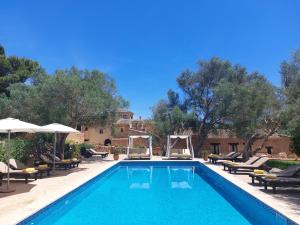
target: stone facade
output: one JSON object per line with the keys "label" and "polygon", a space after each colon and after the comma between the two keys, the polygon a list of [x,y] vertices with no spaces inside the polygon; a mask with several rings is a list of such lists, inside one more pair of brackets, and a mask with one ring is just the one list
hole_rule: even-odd
{"label": "stone facade", "polygon": [[80,126],[81,136],[70,134],[66,140],[72,141],[76,143],[87,143],[91,144],[95,146],[107,145],[120,146],[126,147],[128,142],[128,135],[143,135],[147,133],[147,130],[153,129],[152,123],[149,121],[145,121],[140,118],[138,119],[133,119],[133,113],[129,111],[122,110],[118,110],[117,115],[118,119],[116,123],[111,126],[102,126],[98,125],[90,126]]}

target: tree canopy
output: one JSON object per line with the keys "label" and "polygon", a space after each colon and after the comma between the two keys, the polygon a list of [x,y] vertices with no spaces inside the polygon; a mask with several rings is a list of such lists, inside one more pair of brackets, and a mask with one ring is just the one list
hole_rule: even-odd
{"label": "tree canopy", "polygon": [[[266,80],[263,75],[256,73],[248,73],[247,70],[239,65],[233,65],[228,61],[214,57],[207,61],[199,61],[197,71],[186,70],[177,78],[177,82],[180,89],[183,94],[182,97],[173,91],[168,91],[168,100],[160,101],[153,111],[153,117],[156,122],[158,133],[166,133],[171,134],[177,132],[183,132],[191,128],[198,137],[198,146],[196,146],[196,152],[200,150],[209,133],[221,129],[226,129],[243,139],[251,145],[256,138],[267,138],[279,129],[278,116],[280,107],[277,89]],[[247,146],[245,151],[249,149]],[[176,117],[175,115],[181,115]]]}
{"label": "tree canopy", "polygon": [[300,75],[300,49],[294,52],[294,53],[289,61],[284,61],[281,65],[282,87],[285,99],[284,110],[281,115],[281,121],[283,129],[287,134],[292,136],[292,140],[293,148],[296,154],[300,155],[300,147],[299,143],[300,131]]}
{"label": "tree canopy", "polygon": [[38,63],[32,60],[24,58],[20,58],[15,56],[6,57],[5,51],[3,46],[0,45],[0,94],[4,93],[9,96],[9,91],[8,87],[12,84],[22,82],[24,82],[34,74],[37,69],[38,69],[39,65]]}
{"label": "tree canopy", "polygon": [[82,70],[72,67],[71,69],[65,70],[58,70],[52,75],[47,75],[44,71],[40,71],[33,79],[31,84],[15,84],[10,86],[10,96],[1,98],[2,106],[0,110],[1,117],[10,116],[42,124],[56,122],[75,127],[79,125],[94,123],[104,123],[114,119],[115,111],[120,107],[127,107],[128,103],[117,94],[115,83],[108,75],[96,70]]}

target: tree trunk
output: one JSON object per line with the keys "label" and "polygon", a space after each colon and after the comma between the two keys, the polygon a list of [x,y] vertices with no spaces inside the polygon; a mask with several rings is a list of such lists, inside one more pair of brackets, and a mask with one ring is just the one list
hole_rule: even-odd
{"label": "tree trunk", "polygon": [[245,145],[243,151],[243,160],[246,161],[252,156],[252,152],[251,147],[255,141],[256,141],[259,136],[259,135],[260,134],[256,133],[254,134],[246,140]]}
{"label": "tree trunk", "polygon": [[64,159],[64,153],[65,141],[68,135],[68,134],[59,133],[58,135],[57,133],[57,137],[56,150],[57,154],[59,155],[61,159]]}
{"label": "tree trunk", "polygon": [[202,150],[203,150],[202,148],[207,137],[208,133],[206,129],[205,129],[203,124],[201,124],[201,125],[198,132],[197,139],[197,144],[194,149],[195,156],[200,157],[201,155]]}

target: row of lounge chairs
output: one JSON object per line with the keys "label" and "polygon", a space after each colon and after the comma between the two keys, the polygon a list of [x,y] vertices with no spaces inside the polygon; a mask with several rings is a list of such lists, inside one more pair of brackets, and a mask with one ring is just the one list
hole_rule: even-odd
{"label": "row of lounge chairs", "polygon": [[104,158],[108,156],[109,154],[109,152],[105,151],[97,151],[92,148],[86,148],[88,149],[84,149],[82,152],[81,150],[81,155],[85,157],[85,158],[89,158],[95,156],[101,156],[99,157]]}
{"label": "row of lounge chairs", "polygon": [[23,165],[20,161],[14,159],[10,159],[9,161],[9,165],[5,164],[4,162],[0,162],[0,166],[1,180],[1,182],[3,178],[8,176],[7,172],[8,170],[8,165],[10,168],[10,172],[9,176],[16,179],[24,179],[25,183],[28,183],[28,179],[30,179],[31,178],[36,180],[40,174],[40,177],[42,177],[42,175],[45,171],[48,175],[50,172],[50,168],[42,167],[38,167],[28,168],[24,166]]}
{"label": "row of lounge chairs", "polygon": [[231,152],[224,156],[221,156],[213,154],[209,155],[208,158],[211,163],[216,164],[219,162],[221,162],[225,160],[236,161],[238,161],[238,157],[242,156],[241,155],[241,153],[235,152]]}
{"label": "row of lounge chairs", "polygon": [[[46,164],[53,169],[54,163],[56,168],[62,168],[66,170],[69,169],[76,167],[78,167],[78,165],[82,161],[76,158],[72,159],[62,160],[58,157],[56,155],[53,159],[53,155],[47,154],[41,154],[40,157],[41,161],[37,162],[37,164]],[[55,159],[55,164],[54,162]]]}
{"label": "row of lounge chairs", "polygon": [[[10,177],[17,179],[24,179],[25,183],[28,183],[28,179],[32,179],[36,180],[38,178],[42,179],[43,175],[50,176],[50,172],[53,168],[54,164],[53,156],[44,154],[43,153],[40,157],[41,161],[36,162],[34,167],[28,167],[23,164],[23,163],[16,159],[11,159],[9,160],[9,164],[3,163],[5,162],[0,162],[0,186],[2,183],[3,178],[7,177],[8,165],[10,169]],[[81,160],[77,159],[73,158],[75,159],[62,160],[58,157],[55,157],[55,167],[57,168],[70,169],[78,166],[81,162]]]}
{"label": "row of lounge chairs", "polygon": [[272,173],[262,170],[256,170],[251,173],[249,173],[249,176],[252,180],[252,184],[254,184],[256,179],[259,183],[259,184],[263,185],[265,190],[268,190],[268,186],[272,188],[273,193],[277,193],[276,192],[277,187],[299,187],[300,185],[300,165],[293,165],[282,171],[276,172],[270,172]]}
{"label": "row of lounge chairs", "polygon": [[210,155],[210,162],[214,164],[219,164],[223,165],[225,171],[227,171],[230,173],[236,173],[240,172],[248,174],[251,179],[253,185],[257,181],[262,185],[263,185],[266,192],[270,186],[275,194],[277,187],[300,187],[300,165],[293,165],[282,171],[276,172],[268,172],[267,170],[263,170],[265,163],[270,159],[266,156],[259,156],[261,157],[255,156],[251,157],[248,161],[242,163],[238,163],[234,161],[238,154],[231,153],[223,157],[216,156],[214,155]]}

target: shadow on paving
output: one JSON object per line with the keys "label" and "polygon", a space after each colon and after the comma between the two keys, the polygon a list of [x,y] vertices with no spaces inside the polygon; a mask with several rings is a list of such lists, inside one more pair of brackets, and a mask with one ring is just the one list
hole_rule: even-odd
{"label": "shadow on paving", "polygon": [[[10,188],[15,190],[14,192],[6,193],[0,193],[0,199],[4,197],[21,194],[27,192],[31,192],[29,191],[37,185],[38,184],[34,184],[30,183],[34,180],[29,180],[29,183],[24,183],[24,181],[20,180],[11,180],[10,187]],[[5,190],[6,186],[6,180],[3,180],[2,186],[0,188],[1,190]]]}
{"label": "shadow on paving", "polygon": [[297,187],[291,188],[293,187],[288,188],[278,187],[276,190],[276,194],[273,194],[271,189],[270,188],[267,192],[263,189],[260,190],[264,192],[264,193],[271,194],[274,199],[282,201],[287,203],[291,209],[299,212],[300,214],[300,188],[295,188]]}

